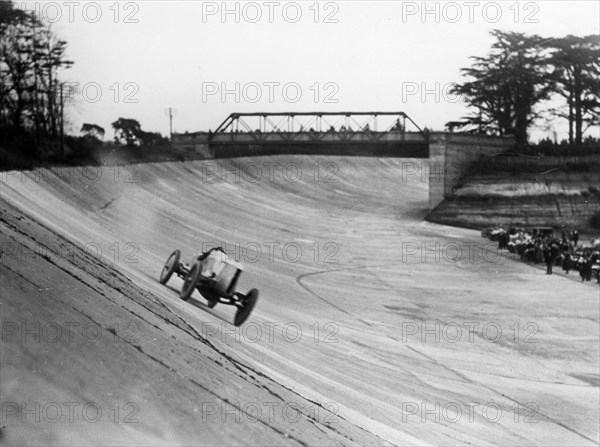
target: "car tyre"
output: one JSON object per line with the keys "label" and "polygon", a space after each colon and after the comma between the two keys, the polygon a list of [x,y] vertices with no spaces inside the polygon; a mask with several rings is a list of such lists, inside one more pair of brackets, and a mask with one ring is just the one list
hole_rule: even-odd
{"label": "car tyre", "polygon": [[159,278],[159,282],[163,285],[167,283],[173,274],[174,272],[178,271],[181,254],[180,250],[175,250],[169,257],[166,262],[162,270]]}
{"label": "car tyre", "polygon": [[258,299],[259,293],[258,289],[251,289],[246,295],[242,295],[242,304],[239,306],[234,319],[234,325],[237,327],[242,325],[247,319],[255,306]]}
{"label": "car tyre", "polygon": [[190,269],[184,279],[184,283],[181,290],[180,295],[181,299],[185,301],[189,300],[193,293],[196,288],[197,283],[201,273],[201,264],[196,261]]}

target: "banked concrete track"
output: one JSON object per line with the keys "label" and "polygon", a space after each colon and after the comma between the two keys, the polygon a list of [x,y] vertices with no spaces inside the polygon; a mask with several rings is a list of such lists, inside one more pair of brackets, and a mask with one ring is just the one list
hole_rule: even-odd
{"label": "banked concrete track", "polygon": [[[412,160],[283,156],[200,162],[145,164],[135,167],[40,171],[32,173],[2,173],[1,191],[2,258],[0,263],[3,329],[1,385],[3,442],[7,444],[92,444],[409,445],[596,445],[599,439],[599,287],[580,283],[575,276],[543,275],[543,271],[481,249],[486,242],[477,232],[425,223],[428,184],[418,175],[403,177],[403,164]],[[175,277],[166,288],[156,280],[165,259],[174,248],[182,248],[184,261],[210,243],[225,243],[246,267],[239,289],[259,288],[259,304],[243,328],[232,327],[233,308],[220,305],[210,311],[198,293],[187,303],[177,297],[181,281]]]}

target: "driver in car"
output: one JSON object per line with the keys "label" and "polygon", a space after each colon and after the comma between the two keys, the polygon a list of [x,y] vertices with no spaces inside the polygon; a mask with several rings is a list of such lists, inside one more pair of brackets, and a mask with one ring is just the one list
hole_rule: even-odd
{"label": "driver in car", "polygon": [[197,256],[197,260],[202,263],[202,267],[201,272],[202,276],[209,278],[217,278],[225,266],[225,262],[229,259],[221,247],[217,247],[213,248]]}

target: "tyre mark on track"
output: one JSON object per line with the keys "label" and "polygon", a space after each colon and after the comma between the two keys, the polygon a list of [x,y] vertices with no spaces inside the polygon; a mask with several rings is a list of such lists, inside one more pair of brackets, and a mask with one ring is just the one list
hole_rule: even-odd
{"label": "tyre mark on track", "polygon": [[[394,266],[391,264],[382,264],[384,265],[363,266],[365,265],[360,266],[335,269],[312,272],[299,275],[296,277],[296,281],[300,286],[319,299],[334,308],[348,315],[358,318],[359,317],[338,306],[311,289],[311,288],[303,283],[304,278],[311,276],[328,274],[331,273],[352,271],[359,270],[367,270],[373,268],[383,267],[387,267]],[[363,323],[369,326],[372,326],[367,323],[359,319]]]}
{"label": "tyre mark on track", "polygon": [[353,316],[352,314],[340,307],[334,304],[323,297],[305,285],[302,281],[305,277],[322,274],[339,271],[343,271],[343,269],[335,270],[315,272],[300,275],[296,277],[296,281],[300,286],[319,299],[324,302],[343,313]]}

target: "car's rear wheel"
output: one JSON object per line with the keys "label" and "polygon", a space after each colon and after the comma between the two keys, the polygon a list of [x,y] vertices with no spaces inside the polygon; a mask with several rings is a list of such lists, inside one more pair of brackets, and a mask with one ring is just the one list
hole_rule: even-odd
{"label": "car's rear wheel", "polygon": [[175,250],[169,257],[166,262],[162,270],[159,278],[159,282],[163,285],[167,283],[173,274],[178,268],[181,254],[180,250]]}
{"label": "car's rear wheel", "polygon": [[243,296],[241,305],[239,306],[234,319],[234,324],[236,327],[242,325],[246,321],[256,304],[260,292],[256,289],[252,289],[244,296]]}
{"label": "car's rear wheel", "polygon": [[180,295],[181,299],[185,301],[189,300],[193,293],[196,288],[197,283],[200,275],[201,269],[201,264],[196,261],[190,269],[184,279],[184,283],[181,290]]}

